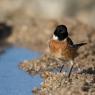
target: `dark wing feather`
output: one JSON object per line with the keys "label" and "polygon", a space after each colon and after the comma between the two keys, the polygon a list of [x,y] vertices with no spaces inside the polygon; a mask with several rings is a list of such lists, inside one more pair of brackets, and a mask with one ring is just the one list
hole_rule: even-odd
{"label": "dark wing feather", "polygon": [[67,43],[70,45],[73,45],[73,40],[72,42],[71,38],[68,37],[67,39]]}
{"label": "dark wing feather", "polygon": [[71,40],[68,36],[67,41],[70,46],[70,47],[77,48],[81,47],[82,46],[87,44],[88,43],[84,43],[74,44],[72,40]]}

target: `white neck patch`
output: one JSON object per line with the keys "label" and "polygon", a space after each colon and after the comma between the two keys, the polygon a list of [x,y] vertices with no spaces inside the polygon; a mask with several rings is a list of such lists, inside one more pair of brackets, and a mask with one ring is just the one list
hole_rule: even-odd
{"label": "white neck patch", "polygon": [[58,37],[54,35],[53,36],[53,40],[58,40]]}

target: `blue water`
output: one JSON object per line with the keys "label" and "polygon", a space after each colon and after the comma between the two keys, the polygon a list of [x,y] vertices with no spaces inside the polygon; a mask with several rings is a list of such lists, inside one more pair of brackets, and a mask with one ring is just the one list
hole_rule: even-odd
{"label": "blue water", "polygon": [[30,51],[30,50],[23,48],[17,48],[14,47],[6,49],[5,53],[0,55],[0,95],[32,95],[32,89],[35,87],[39,87],[41,82],[42,82],[42,79],[38,76],[33,76],[33,77],[24,72],[23,70],[19,69],[18,65],[19,65],[20,62],[26,59],[30,60],[31,59],[36,58],[40,55],[38,53]]}

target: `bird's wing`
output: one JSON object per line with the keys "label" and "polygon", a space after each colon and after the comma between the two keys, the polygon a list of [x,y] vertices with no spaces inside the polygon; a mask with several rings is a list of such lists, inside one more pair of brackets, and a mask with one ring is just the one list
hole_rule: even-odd
{"label": "bird's wing", "polygon": [[69,36],[67,39],[67,42],[69,45],[73,45],[73,42]]}
{"label": "bird's wing", "polygon": [[67,40],[67,42],[70,47],[71,48],[76,49],[77,47],[78,46],[74,44],[70,37],[68,37]]}
{"label": "bird's wing", "polygon": [[88,43],[84,43],[74,44],[72,40],[68,37],[67,39],[67,43],[68,43],[70,47],[74,48],[78,48],[82,46],[87,44]]}

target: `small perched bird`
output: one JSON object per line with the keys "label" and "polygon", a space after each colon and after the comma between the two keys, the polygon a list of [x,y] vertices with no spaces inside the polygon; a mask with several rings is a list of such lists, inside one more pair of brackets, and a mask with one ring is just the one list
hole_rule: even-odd
{"label": "small perched bird", "polygon": [[[71,63],[71,67],[69,72],[68,77],[70,77],[74,64],[74,58],[78,56],[77,49],[78,51],[78,48],[86,44],[87,43],[74,44],[72,40],[71,40],[69,36],[68,38],[68,31],[66,26],[64,25],[58,25],[55,30],[53,35],[49,42],[50,53],[56,58],[65,60],[70,62]],[[61,72],[64,66],[63,64],[60,71]]]}

